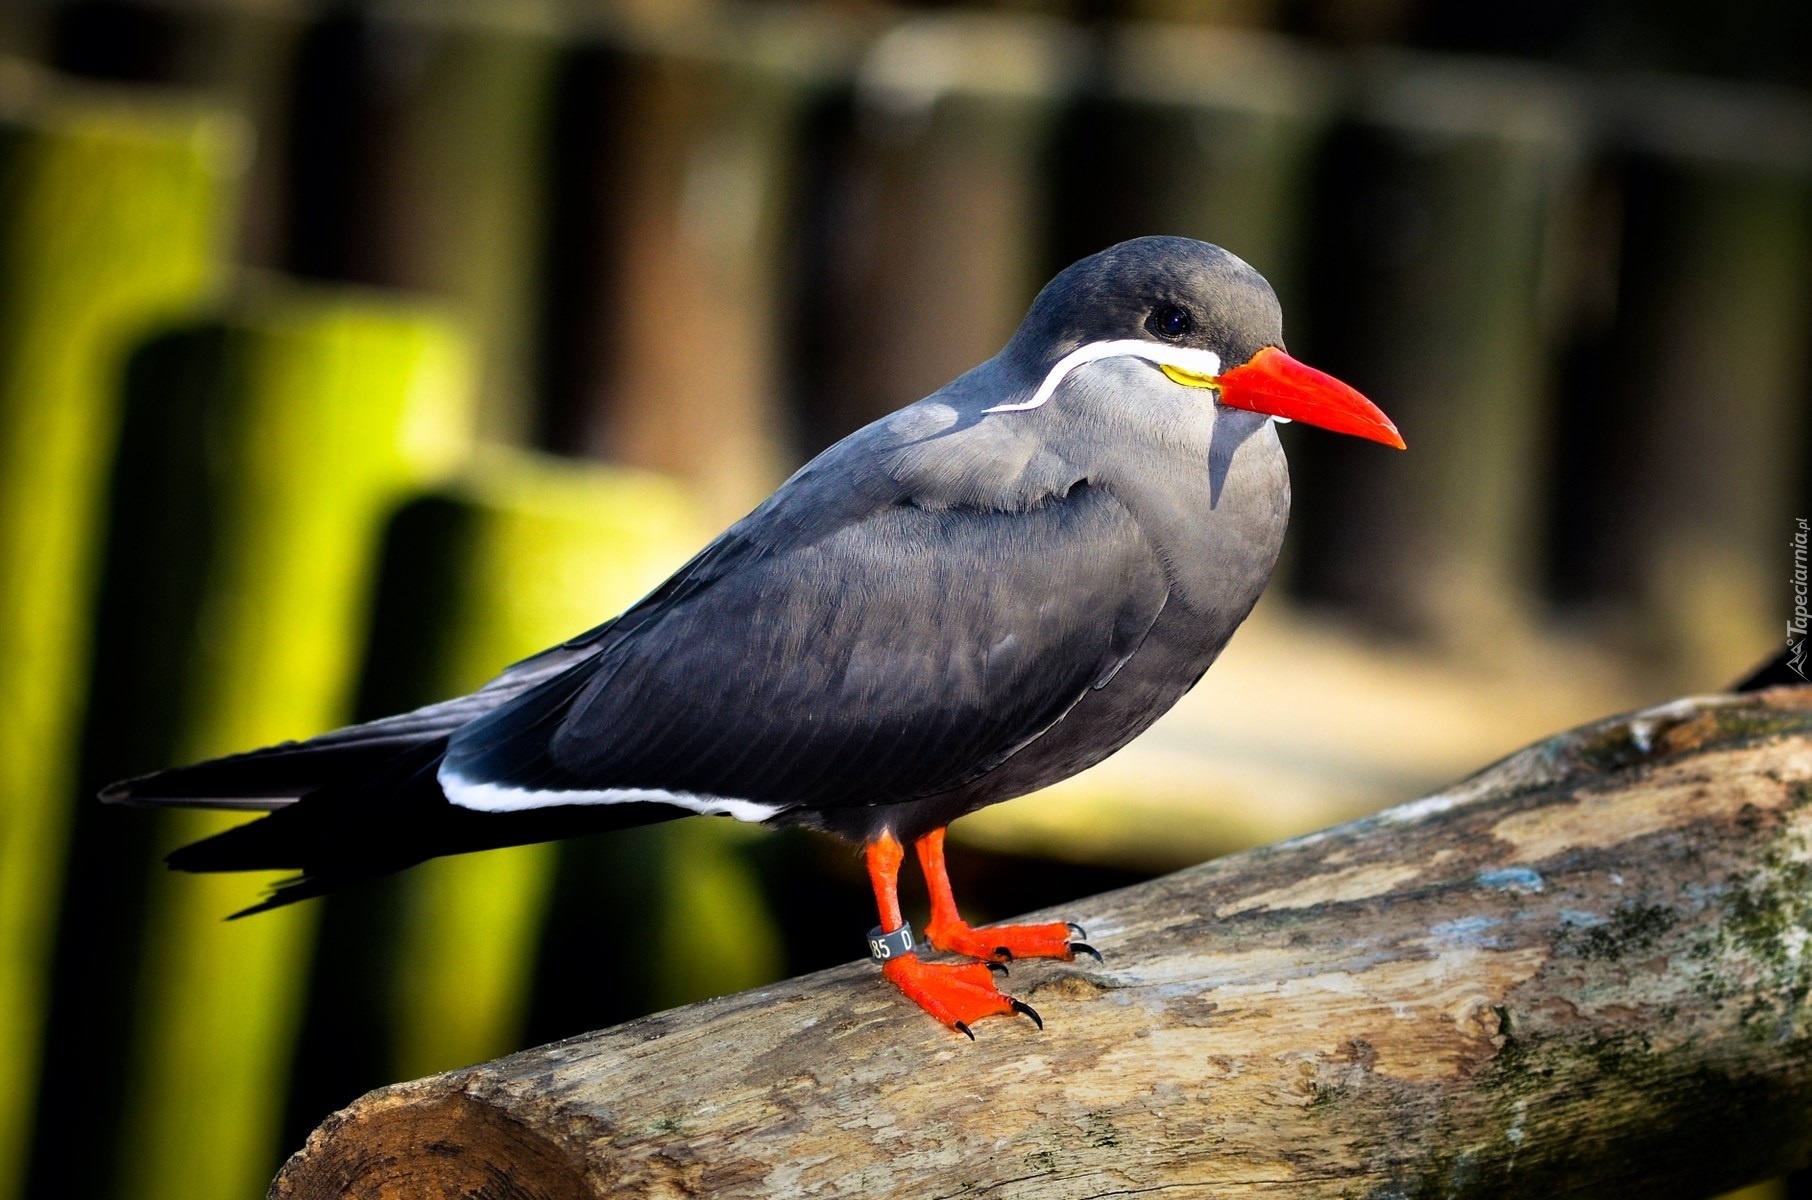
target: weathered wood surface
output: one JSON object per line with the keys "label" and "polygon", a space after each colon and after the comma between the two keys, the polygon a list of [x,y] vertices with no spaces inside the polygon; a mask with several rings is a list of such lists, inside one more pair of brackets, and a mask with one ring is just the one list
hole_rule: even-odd
{"label": "weathered wood surface", "polygon": [[[1451,790],[1334,830],[1206,864],[1052,914],[1085,922],[1107,964],[1016,963],[1009,983],[1047,1022],[986,1021],[974,1043],[931,1023],[859,964],[674,1011],[475,1067],[376,1091],[325,1122],[273,1184],[273,1197],[936,1196],[1093,1197],[1163,1191],[1184,1196],[1356,1197],[1602,1195],[1697,1198],[1804,1163],[1812,1151],[1812,689],[1690,700],[1585,727],[1533,746]],[[571,952],[607,954],[617,936],[601,913],[598,943]]]}

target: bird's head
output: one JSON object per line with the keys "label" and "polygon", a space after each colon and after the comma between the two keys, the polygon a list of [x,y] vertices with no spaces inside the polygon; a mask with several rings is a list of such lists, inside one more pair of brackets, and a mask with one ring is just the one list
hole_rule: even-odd
{"label": "bird's head", "polygon": [[1352,387],[1291,357],[1283,350],[1280,309],[1272,288],[1255,269],[1218,247],[1187,238],[1152,236],[1124,242],[1069,266],[1042,290],[1004,354],[1033,385],[1028,395],[988,411],[1025,411],[1045,405],[1071,370],[1102,358],[1129,357],[1145,360],[1175,385],[1203,390],[1216,404],[1309,424],[1403,448],[1404,441],[1386,415]]}

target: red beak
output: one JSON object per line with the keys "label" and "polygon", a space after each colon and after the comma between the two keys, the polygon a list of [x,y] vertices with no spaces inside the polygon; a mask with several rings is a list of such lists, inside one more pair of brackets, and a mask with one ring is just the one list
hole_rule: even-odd
{"label": "red beak", "polygon": [[1357,390],[1327,374],[1298,361],[1276,347],[1264,347],[1246,363],[1218,376],[1221,404],[1314,425],[1335,432],[1357,436],[1402,449],[1407,446],[1390,419]]}

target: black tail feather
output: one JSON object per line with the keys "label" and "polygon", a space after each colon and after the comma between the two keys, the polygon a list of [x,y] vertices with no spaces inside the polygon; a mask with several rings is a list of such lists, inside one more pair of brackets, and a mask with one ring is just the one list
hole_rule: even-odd
{"label": "black tail feather", "polygon": [[449,808],[433,774],[447,743],[444,737],[389,756],[376,770],[348,782],[319,789],[268,815],[175,850],[165,858],[171,868],[194,873],[270,869],[299,869],[310,875],[377,875],[400,869],[435,855],[432,844],[420,836],[438,808]]}
{"label": "black tail feather", "polygon": [[165,859],[171,868],[191,872],[290,869],[301,873],[278,883],[270,895],[233,917],[266,911],[407,868],[433,857],[538,842],[659,822],[686,815],[683,809],[656,803],[562,805],[498,813],[464,809],[447,801],[435,775],[447,743],[443,737],[393,756],[366,777],[318,790],[268,815],[175,850]]}
{"label": "black tail feather", "polygon": [[343,746],[321,746],[315,741],[288,743],[113,783],[98,794],[107,803],[154,807],[192,807],[259,811],[279,809],[316,790],[341,784],[380,769],[388,760],[420,743],[420,737],[403,737],[392,740],[373,739]]}
{"label": "black tail feather", "polygon": [[376,876],[298,875],[276,882],[267,896],[259,902],[230,914],[227,919],[234,920],[264,912],[275,910],[301,901],[322,896],[345,887],[368,881]]}
{"label": "black tail feather", "polygon": [[321,790],[347,786],[385,770],[396,757],[436,742],[443,747],[450,734],[582,661],[585,654],[559,647],[516,665],[477,692],[374,721],[338,729],[313,737],[118,782],[103,789],[99,797],[109,803],[250,810],[278,810]]}

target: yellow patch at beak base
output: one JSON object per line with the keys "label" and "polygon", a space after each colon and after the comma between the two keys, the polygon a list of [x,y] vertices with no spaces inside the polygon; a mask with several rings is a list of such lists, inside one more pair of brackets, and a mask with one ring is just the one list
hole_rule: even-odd
{"label": "yellow patch at beak base", "polygon": [[1219,377],[1192,371],[1166,363],[1159,363],[1160,369],[1172,380],[1187,387],[1210,388],[1219,386]]}

